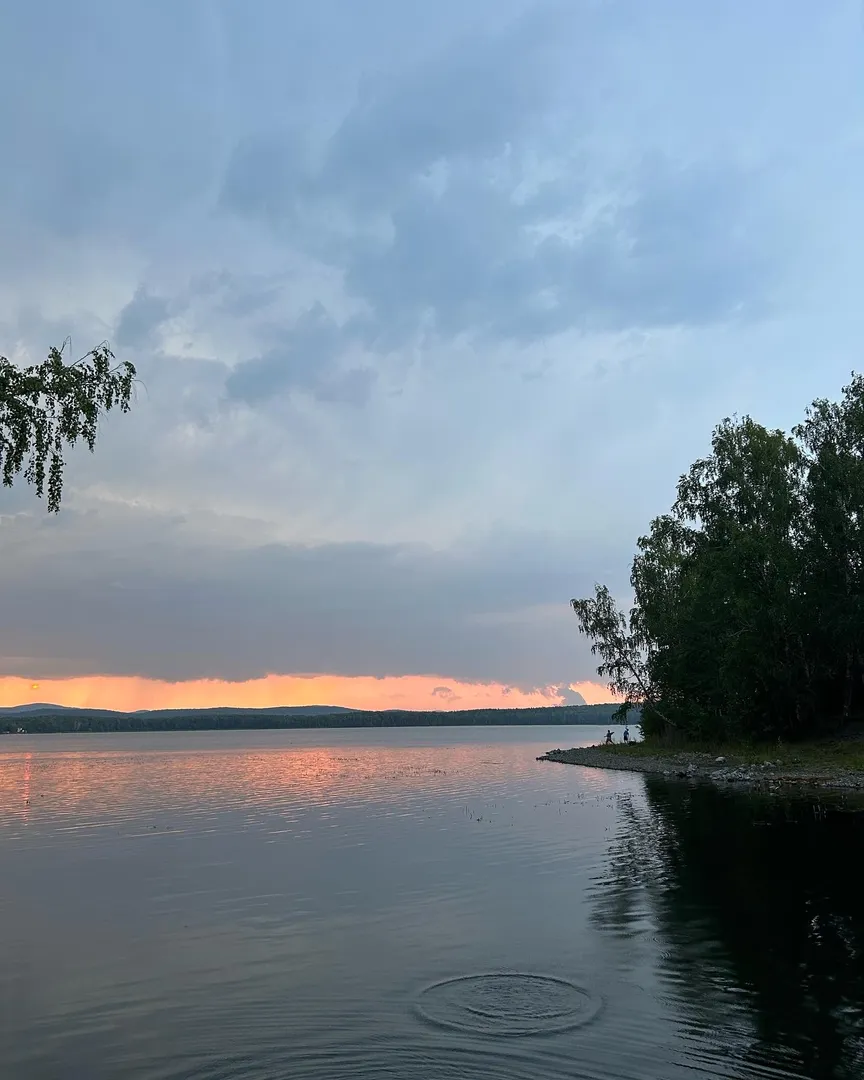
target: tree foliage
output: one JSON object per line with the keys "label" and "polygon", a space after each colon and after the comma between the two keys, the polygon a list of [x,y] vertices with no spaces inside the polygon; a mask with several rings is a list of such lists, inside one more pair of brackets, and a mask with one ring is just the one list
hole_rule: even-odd
{"label": "tree foliage", "polygon": [[104,342],[75,363],[65,364],[61,350],[52,347],[46,360],[39,364],[21,368],[0,356],[0,472],[4,486],[11,487],[19,474],[33,486],[40,497],[47,491],[48,510],[58,512],[61,500],[64,474],[64,449],[82,441],[94,451],[100,417],[115,407],[128,413],[136,371],[130,362],[114,366],[114,355]]}
{"label": "tree foliage", "polygon": [[654,520],[638,544],[630,578],[636,601],[628,620],[616,607],[606,587],[598,586],[593,599],[572,601],[583,631],[594,639],[593,651],[603,659],[598,671],[627,703],[644,703],[643,726],[649,735],[672,725],[694,738],[801,737],[831,728],[864,712],[864,377],[853,375],[839,402],[815,401],[791,435],[767,429],[749,417],[725,420],[714,430],[710,453],[680,478],[671,512]]}
{"label": "tree foliage", "polygon": [[629,711],[652,699],[651,682],[645,644],[634,619],[629,625],[623,613],[619,611],[607,587],[602,585],[596,585],[594,598],[571,601],[582,631],[593,639],[592,654],[600,656],[601,662],[597,670],[601,676],[608,679],[609,687],[621,701],[616,718],[625,718]]}

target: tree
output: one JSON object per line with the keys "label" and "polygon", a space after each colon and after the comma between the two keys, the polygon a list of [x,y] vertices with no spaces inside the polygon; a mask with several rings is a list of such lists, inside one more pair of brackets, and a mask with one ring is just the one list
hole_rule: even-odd
{"label": "tree", "polygon": [[767,429],[750,418],[724,420],[713,432],[711,451],[680,478],[671,512],[653,520],[648,534],[639,539],[630,577],[636,601],[628,619],[618,611],[605,587],[597,586],[594,598],[571,602],[612,689],[628,702],[643,701],[642,724],[646,736],[663,734],[668,724],[694,739],[802,737],[831,729],[864,713],[864,377],[854,375],[838,403],[816,400],[791,435]]}
{"label": "tree", "polygon": [[[803,459],[798,445],[781,431],[770,431],[748,417],[738,420],[725,419],[713,432],[711,453],[695,463],[681,479],[669,521],[639,542],[640,552],[634,563],[633,577],[646,634],[656,645],[659,658],[653,674],[669,697],[686,710],[688,727],[703,737],[749,733],[774,734],[798,711],[801,724],[806,710],[797,637],[800,627],[800,574],[798,532],[802,511]],[[661,550],[664,564],[676,566],[673,586],[659,591],[647,570]]]}
{"label": "tree", "polygon": [[805,571],[803,583],[808,620],[813,629],[814,660],[820,677],[820,692],[844,718],[848,718],[856,704],[860,707],[864,669],[864,378],[854,375],[837,404],[818,398],[807,411],[805,421],[793,431],[802,446],[808,465],[806,509],[802,529],[802,548]]}
{"label": "tree", "polygon": [[622,702],[616,718],[624,719],[631,709],[655,703],[645,646],[635,622],[629,626],[626,617],[618,608],[607,587],[597,584],[594,598],[571,600],[571,605],[578,618],[581,631],[593,639],[591,651],[602,658],[597,673],[609,680],[609,688]]}
{"label": "tree", "polygon": [[19,474],[34,487],[41,498],[47,488],[48,512],[57,512],[60,506],[64,476],[64,449],[82,441],[94,451],[100,417],[117,406],[123,414],[129,411],[136,370],[130,362],[114,365],[114,355],[105,342],[74,363],[65,364],[61,349],[51,348],[47,359],[39,364],[21,368],[0,356],[0,470],[4,487],[11,487]]}

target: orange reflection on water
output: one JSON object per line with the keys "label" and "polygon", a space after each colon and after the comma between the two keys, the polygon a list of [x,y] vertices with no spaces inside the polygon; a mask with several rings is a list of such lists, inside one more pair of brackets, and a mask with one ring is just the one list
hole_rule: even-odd
{"label": "orange reflection on water", "polygon": [[25,825],[29,820],[30,796],[32,753],[25,754],[24,769],[24,773],[22,791],[22,801],[23,805],[22,814]]}
{"label": "orange reflection on water", "polygon": [[197,749],[132,751],[98,749],[64,752],[0,754],[0,814],[21,812],[22,791],[26,814],[31,813],[31,787],[39,793],[36,805],[39,815],[73,817],[79,824],[136,815],[145,810],[160,814],[218,805],[227,809],[288,802],[302,806],[397,800],[426,791],[445,792],[451,780],[489,779],[490,771],[510,763],[522,768],[532,757],[524,744],[493,746],[488,754],[479,756],[477,744],[442,746],[321,746],[218,748],[207,747],[206,736],[196,736]]}

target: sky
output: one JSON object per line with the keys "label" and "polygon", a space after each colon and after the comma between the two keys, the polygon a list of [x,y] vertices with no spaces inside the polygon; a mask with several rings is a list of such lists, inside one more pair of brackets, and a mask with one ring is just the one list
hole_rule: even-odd
{"label": "sky", "polygon": [[29,364],[70,335],[75,359],[104,338],[139,370],[133,413],[105,417],[95,454],[70,453],[62,512],[55,518],[24,483],[0,492],[0,705],[42,700],[116,708],[320,703],[368,707],[447,708],[608,700],[568,602],[603,580],[626,604],[634,542],[672,502],[677,477],[709,447],[712,425],[734,413],[787,429],[815,396],[836,396],[859,361],[864,327],[864,11],[860,0],[566,0],[436,0],[318,0],[36,0],[0,8],[0,141],[0,355]]}

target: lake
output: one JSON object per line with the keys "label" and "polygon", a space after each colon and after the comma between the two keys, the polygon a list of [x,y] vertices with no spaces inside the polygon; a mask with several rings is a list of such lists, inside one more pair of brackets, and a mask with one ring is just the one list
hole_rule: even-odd
{"label": "lake", "polygon": [[0,1075],[18,1080],[476,1080],[673,1080],[698,1077],[826,1079],[864,1076],[864,817],[852,799],[756,797],[634,775],[537,762],[545,750],[597,742],[602,729],[511,727],[187,733],[13,737],[0,740]]}

